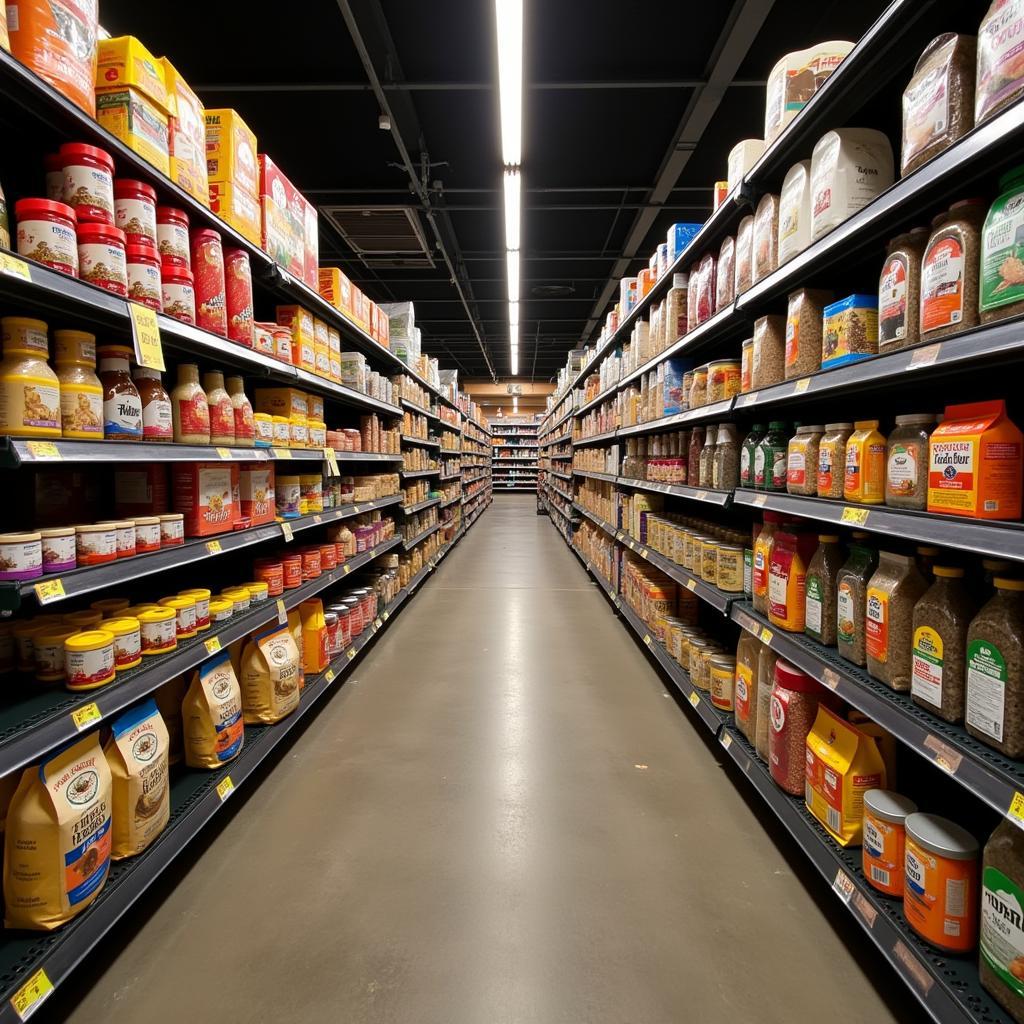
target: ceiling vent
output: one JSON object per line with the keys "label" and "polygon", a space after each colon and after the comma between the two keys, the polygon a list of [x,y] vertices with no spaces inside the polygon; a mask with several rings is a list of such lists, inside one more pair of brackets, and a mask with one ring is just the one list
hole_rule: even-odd
{"label": "ceiling vent", "polygon": [[568,297],[575,294],[575,290],[574,286],[566,284],[543,284],[534,286],[531,290],[531,294],[537,297]]}
{"label": "ceiling vent", "polygon": [[411,207],[389,206],[350,206],[324,205],[319,207],[319,213],[337,230],[354,253],[367,267],[380,269],[399,268],[434,268],[434,262],[416,210]]}

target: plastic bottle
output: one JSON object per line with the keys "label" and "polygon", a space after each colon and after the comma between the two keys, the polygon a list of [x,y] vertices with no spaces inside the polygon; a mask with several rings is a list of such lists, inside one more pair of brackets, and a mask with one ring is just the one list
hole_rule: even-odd
{"label": "plastic bottle", "polygon": [[219,371],[209,371],[203,374],[202,382],[207,395],[210,420],[210,443],[216,445],[234,445],[236,438],[234,420],[234,407],[230,396],[225,388],[223,372]]}
{"label": "plastic bottle", "polygon": [[886,461],[887,444],[885,436],[878,431],[879,420],[855,421],[854,432],[847,441],[843,495],[846,500],[866,504],[883,504],[885,495]]}
{"label": "plastic bottle", "polygon": [[170,397],[162,385],[160,371],[146,367],[137,366],[133,372],[133,378],[139,391],[142,404],[143,436],[145,440],[167,442],[173,440],[173,419]]}
{"label": "plastic bottle", "polygon": [[142,440],[143,436],[141,397],[130,375],[130,362],[132,350],[126,346],[110,345],[99,349],[99,375],[103,391],[104,436],[106,440],[131,441]]}
{"label": "plastic bottle", "polygon": [[255,426],[254,415],[251,404],[245,392],[243,378],[239,376],[233,376],[226,379],[226,390],[230,396],[234,412],[235,436],[235,444],[244,447],[255,446]]}
{"label": "plastic bottle", "polygon": [[83,331],[55,331],[54,338],[54,360],[60,385],[61,421],[62,435],[67,438],[103,440],[103,390],[100,379],[96,373],[96,355],[95,336]]}
{"label": "plastic bottle", "polygon": [[174,442],[178,443],[195,444],[210,444],[210,415],[207,396],[200,383],[198,365],[185,363],[178,366],[178,382],[171,395]]}
{"label": "plastic bottle", "polygon": [[48,349],[47,326],[42,321],[19,317],[5,317],[0,322],[2,326],[4,359],[0,365],[0,435],[60,438],[61,434],[61,403],[59,377],[47,364]]}

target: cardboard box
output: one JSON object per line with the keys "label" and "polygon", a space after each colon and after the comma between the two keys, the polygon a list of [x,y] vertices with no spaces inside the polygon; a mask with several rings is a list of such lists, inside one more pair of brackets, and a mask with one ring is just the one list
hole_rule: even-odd
{"label": "cardboard box", "polygon": [[243,518],[249,518],[251,527],[273,522],[276,514],[275,487],[275,466],[273,462],[239,463],[239,483],[240,513]]}
{"label": "cardboard box", "polygon": [[170,178],[191,195],[205,205],[209,205],[208,179],[205,152],[205,130],[204,109],[197,96],[167,58],[159,59],[162,65],[167,89],[169,118]]}
{"label": "cardboard box", "polygon": [[258,205],[259,189],[259,177],[257,161],[257,141],[255,135],[235,110],[225,108],[204,110],[205,132],[205,149],[209,181],[234,185],[254,200],[254,205]]}
{"label": "cardboard box", "polygon": [[365,356],[360,352],[341,352],[341,383],[345,386],[361,392],[366,390],[366,369]]}
{"label": "cardboard box", "polygon": [[300,280],[304,278],[305,264],[305,243],[304,230],[305,200],[298,191],[267,154],[260,153],[258,157],[259,171],[259,193],[262,218],[262,248],[281,266]]}
{"label": "cardboard box", "polygon": [[301,416],[308,417],[309,413],[308,397],[304,392],[296,388],[280,387],[257,387],[254,392],[253,407],[255,412],[288,417],[295,416]]}
{"label": "cardboard box", "polygon": [[320,296],[340,311],[344,312],[351,307],[351,283],[347,277],[338,267],[323,267],[318,271],[318,289]]}
{"label": "cardboard box", "polygon": [[130,87],[146,96],[151,102],[159,107],[165,116],[169,113],[168,96],[163,64],[134,36],[120,36],[97,41],[96,91],[119,90]]}
{"label": "cardboard box", "polygon": [[131,149],[137,153],[165,175],[169,177],[169,139],[168,118],[165,112],[142,93],[131,87],[111,90],[98,90],[96,94],[97,122]]}
{"label": "cardboard box", "polygon": [[240,514],[234,499],[231,464],[222,462],[201,463],[176,463],[172,468],[172,488],[174,511],[183,514],[185,536],[204,536],[232,531]]}
{"label": "cardboard box", "polygon": [[314,319],[310,311],[298,305],[276,306],[275,314],[278,323],[289,327],[292,332],[292,363],[311,372],[315,372],[315,346]]}
{"label": "cardboard box", "polygon": [[319,261],[318,238],[318,214],[316,208],[302,195],[303,210],[304,264],[303,281],[315,291],[318,287]]}
{"label": "cardboard box", "polygon": [[211,181],[208,187],[211,211],[255,245],[261,245],[261,220],[259,206],[256,200],[232,184]]}
{"label": "cardboard box", "polygon": [[414,304],[409,301],[383,304],[379,307],[388,315],[390,335],[397,340],[411,340],[415,329],[415,315]]}

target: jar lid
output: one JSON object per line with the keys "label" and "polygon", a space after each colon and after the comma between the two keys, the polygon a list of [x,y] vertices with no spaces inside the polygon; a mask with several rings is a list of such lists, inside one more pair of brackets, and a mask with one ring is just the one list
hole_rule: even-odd
{"label": "jar lid", "polygon": [[908,836],[929,852],[954,860],[972,860],[977,857],[979,846],[978,842],[968,831],[952,821],[937,815],[919,812],[913,812],[906,817],[905,826]]}
{"label": "jar lid", "polygon": [[26,198],[15,201],[15,214],[18,221],[30,219],[34,216],[43,215],[55,216],[70,220],[73,224],[77,222],[77,217],[73,208],[61,202],[39,198]]}
{"label": "jar lid", "polygon": [[160,518],[159,516],[143,516],[141,517],[136,517],[134,520],[136,527],[146,525],[155,525],[159,524]]}
{"label": "jar lid", "polygon": [[269,590],[269,584],[264,581],[255,581],[253,582],[247,582],[241,585],[241,587],[251,592],[254,591]]}
{"label": "jar lid", "polygon": [[935,422],[935,415],[923,413],[921,414],[907,414],[894,417],[896,426],[922,424],[930,424]]}
{"label": "jar lid", "polygon": [[211,598],[209,602],[209,610],[212,615],[222,614],[226,612],[233,612],[234,603],[232,600],[221,597],[216,598]]}
{"label": "jar lid", "polygon": [[76,533],[110,533],[116,528],[110,524],[85,524],[75,526]]}
{"label": "jar lid", "polygon": [[111,632],[116,636],[124,635],[135,632],[139,629],[140,624],[137,618],[129,616],[123,616],[118,618],[112,618],[104,620],[102,624],[103,630]]}
{"label": "jar lid", "polygon": [[995,572],[1005,570],[1010,567],[1010,562],[1005,560],[986,558],[982,558],[982,567],[987,570]]}
{"label": "jar lid", "polygon": [[252,594],[246,586],[236,586],[226,588],[221,592],[221,596],[239,600],[249,600]]}
{"label": "jar lid", "polygon": [[336,625],[339,621],[338,613],[325,611],[324,616],[325,625],[329,627]]}
{"label": "jar lid", "polygon": [[168,514],[162,514],[157,517],[160,522],[164,522],[183,521],[184,516],[180,513],[172,513]]}
{"label": "jar lid", "polygon": [[854,424],[849,422],[837,422],[826,424],[826,430],[829,432],[833,432],[843,430],[847,430],[852,431],[854,427]]}
{"label": "jar lid", "polygon": [[147,183],[136,179],[122,179],[114,180],[114,192],[115,198],[124,198],[131,197],[135,194],[140,193],[144,194],[154,205],[156,201],[156,192],[154,188]]}
{"label": "jar lid", "polygon": [[104,614],[112,614],[121,611],[129,607],[131,602],[125,598],[107,598],[92,602],[89,608],[94,611],[98,611]]}
{"label": "jar lid", "polygon": [[963,568],[952,566],[942,566],[936,565],[932,567],[932,571],[935,576],[946,578],[961,578],[965,575]]}
{"label": "jar lid", "polygon": [[189,268],[182,266],[163,263],[161,266],[161,276],[163,280],[175,280],[184,281],[190,284],[194,284],[194,276],[192,272]]}
{"label": "jar lid", "polygon": [[191,597],[179,596],[174,596],[160,599],[159,604],[165,607],[180,610],[195,607],[196,603],[195,599]]}
{"label": "jar lid", "polygon": [[133,528],[135,524],[134,520],[105,520],[103,521],[99,521],[96,525],[112,527],[116,529],[124,529]]}
{"label": "jar lid", "polygon": [[189,222],[187,214],[183,210],[173,207],[161,205],[157,207],[157,221],[171,221],[171,220],[183,222],[187,228]]}
{"label": "jar lid", "polygon": [[0,544],[13,544],[37,542],[41,540],[41,533],[37,532],[25,532],[23,533],[12,533],[0,534]]}
{"label": "jar lid", "polygon": [[126,245],[126,253],[129,262],[158,262],[160,258],[158,251],[155,246],[148,244],[130,243]]}
{"label": "jar lid", "polygon": [[878,420],[864,420],[860,421],[855,421],[854,428],[858,431],[874,429],[878,428],[880,421]]}
{"label": "jar lid", "polygon": [[195,598],[209,600],[211,593],[210,589],[204,588],[191,588],[179,592],[178,597]]}
{"label": "jar lid", "polygon": [[1024,591],[1024,580],[1012,579],[1004,577],[996,577],[993,582],[997,589],[1017,592]]}
{"label": "jar lid", "polygon": [[62,165],[71,162],[76,159],[87,158],[94,160],[107,166],[112,174],[114,167],[114,159],[104,150],[88,144],[80,143],[65,143],[60,146],[60,154]]}
{"label": "jar lid", "polygon": [[775,667],[775,684],[786,689],[804,693],[817,693],[821,688],[817,682],[809,676],[786,662],[778,660]]}
{"label": "jar lid", "polygon": [[75,527],[60,527],[58,528],[52,528],[44,529],[39,531],[42,538],[52,538],[73,536],[75,533]]}
{"label": "jar lid", "polygon": [[104,629],[95,629],[77,633],[65,640],[65,650],[85,652],[99,650],[112,645],[114,641],[114,634]]}
{"label": "jar lid", "polygon": [[917,811],[917,805],[907,797],[899,793],[882,789],[871,789],[864,793],[863,798],[865,809],[870,811],[877,818],[890,823],[902,825],[907,816]]}
{"label": "jar lid", "polygon": [[734,656],[726,654],[716,654],[710,658],[711,666],[734,668],[736,660]]}
{"label": "jar lid", "polygon": [[148,623],[164,621],[175,617],[176,613],[174,607],[164,606],[159,607],[149,607],[142,611],[136,616],[141,623]]}
{"label": "jar lid", "polygon": [[839,543],[839,536],[832,534],[819,534],[818,539],[820,543]]}
{"label": "jar lid", "polygon": [[105,344],[97,349],[97,353],[100,358],[119,358],[129,360],[133,357],[133,349],[127,346],[111,344]]}
{"label": "jar lid", "polygon": [[220,245],[221,237],[218,231],[210,228],[199,228],[192,231],[191,238],[194,247],[201,242],[215,241]]}

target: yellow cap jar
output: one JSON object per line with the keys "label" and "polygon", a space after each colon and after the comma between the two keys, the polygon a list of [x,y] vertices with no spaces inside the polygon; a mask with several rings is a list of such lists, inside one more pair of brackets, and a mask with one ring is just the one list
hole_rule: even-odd
{"label": "yellow cap jar", "polygon": [[173,609],[176,615],[176,634],[178,640],[188,639],[196,636],[198,629],[197,625],[196,602],[194,598],[177,596],[161,599],[159,603],[165,607]]}
{"label": "yellow cap jar", "polygon": [[245,587],[234,587],[223,590],[220,596],[230,599],[233,603],[233,610],[235,614],[248,611],[251,599],[250,591]]}
{"label": "yellow cap jar", "polygon": [[125,598],[108,598],[91,602],[90,609],[99,612],[105,617],[112,617],[124,612],[130,605],[130,600]]}
{"label": "yellow cap jar", "polygon": [[73,691],[88,691],[107,685],[115,679],[114,635],[106,630],[88,630],[75,634],[64,641],[66,687]]}
{"label": "yellow cap jar", "polygon": [[60,386],[61,424],[63,437],[96,440],[103,440],[103,388],[96,372],[96,335],[74,330],[54,331],[54,362]]}
{"label": "yellow cap jar", "polygon": [[15,643],[16,653],[16,666],[18,671],[24,673],[32,673],[34,669],[34,637],[41,632],[53,627],[54,623],[50,621],[31,620],[15,624],[12,631]]}
{"label": "yellow cap jar", "polygon": [[139,612],[136,616],[140,624],[141,647],[143,656],[159,655],[173,651],[177,648],[176,612],[173,608],[159,606]]}
{"label": "yellow cap jar", "polygon": [[288,417],[278,415],[274,415],[272,419],[273,435],[273,445],[281,447],[289,447],[291,443],[291,434],[290,421]]}
{"label": "yellow cap jar", "polygon": [[324,421],[315,419],[308,419],[308,443],[310,448],[318,449],[326,447],[326,424]]}
{"label": "yellow cap jar", "polygon": [[269,447],[273,445],[274,439],[273,416],[267,413],[255,413],[253,417],[254,423],[254,438],[256,447]]}
{"label": "yellow cap jar", "polygon": [[267,600],[269,596],[269,584],[260,580],[255,582],[248,582],[241,585],[249,592],[251,601],[257,604]]}
{"label": "yellow cap jar", "polygon": [[111,632],[114,636],[114,649],[115,671],[120,672],[137,666],[142,662],[141,641],[141,626],[138,618],[126,616],[107,619],[102,623],[102,629]]}
{"label": "yellow cap jar", "polygon": [[64,623],[77,629],[82,630],[90,630],[98,627],[104,616],[104,612],[94,609],[90,609],[65,614],[62,618]]}
{"label": "yellow cap jar", "polygon": [[35,670],[35,677],[38,682],[47,684],[61,682],[66,678],[65,669],[65,641],[80,631],[72,627],[58,626],[50,630],[41,628],[33,637],[33,651]]}
{"label": "yellow cap jar", "polygon": [[229,599],[221,597],[211,598],[209,602],[209,608],[210,620],[212,624],[219,624],[224,623],[230,620],[233,614],[233,602]]}
{"label": "yellow cap jar", "polygon": [[294,448],[307,448],[309,445],[309,431],[307,417],[294,414],[290,418],[289,422],[290,440],[290,446]]}
{"label": "yellow cap jar", "polygon": [[0,363],[0,391],[3,399],[0,403],[0,435],[61,438],[61,413],[60,384],[57,374],[47,365],[48,349],[47,326],[43,321],[18,317],[5,317],[0,319],[3,341],[3,359]]}
{"label": "yellow cap jar", "polygon": [[196,609],[196,626],[199,631],[204,631],[210,628],[210,612],[209,607],[211,592],[208,588],[193,588],[179,592],[179,597],[191,598],[195,601]]}

